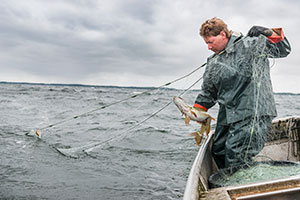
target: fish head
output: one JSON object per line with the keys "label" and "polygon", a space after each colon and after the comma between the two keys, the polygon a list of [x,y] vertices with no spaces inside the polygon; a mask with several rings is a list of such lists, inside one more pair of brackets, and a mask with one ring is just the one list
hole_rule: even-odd
{"label": "fish head", "polygon": [[174,96],[173,99],[174,104],[175,104],[182,113],[185,114],[190,110],[190,106],[186,103],[185,102],[183,98],[182,97]]}

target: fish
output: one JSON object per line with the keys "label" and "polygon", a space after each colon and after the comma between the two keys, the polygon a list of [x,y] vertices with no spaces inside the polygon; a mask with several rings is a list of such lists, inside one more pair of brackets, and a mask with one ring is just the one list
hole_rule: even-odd
{"label": "fish", "polygon": [[190,121],[191,120],[195,121],[200,124],[201,124],[201,127],[199,131],[194,132],[188,135],[195,137],[196,145],[199,146],[203,138],[204,134],[205,131],[207,137],[211,129],[211,120],[215,120],[214,118],[210,116],[207,112],[203,111],[196,110],[195,108],[187,104],[182,97],[174,96],[173,99],[174,104],[176,105],[183,115],[185,115],[185,124],[188,125],[189,125]]}

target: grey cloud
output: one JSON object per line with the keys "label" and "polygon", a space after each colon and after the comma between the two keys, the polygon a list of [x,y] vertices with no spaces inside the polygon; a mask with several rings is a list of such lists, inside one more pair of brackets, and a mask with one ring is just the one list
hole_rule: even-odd
{"label": "grey cloud", "polygon": [[[154,81],[148,84],[156,85],[154,77],[166,75],[177,76],[191,70],[205,62],[207,56],[211,54],[198,34],[200,25],[204,20],[216,16],[224,19],[233,30],[246,32],[253,24],[263,25],[283,26],[292,45],[293,51],[286,62],[277,62],[281,65],[289,65],[289,69],[294,69],[298,65],[297,52],[299,48],[297,36],[299,29],[296,25],[298,23],[299,13],[297,9],[298,2],[278,0],[273,0],[272,4],[255,0],[246,2],[235,1],[191,1],[167,0],[163,1],[153,0],[114,0],[110,1],[102,0],[76,0],[72,1],[64,0],[43,1],[29,0],[25,1],[9,0],[3,0],[0,6],[0,51],[0,68],[3,74],[13,74],[13,70],[30,74],[34,77],[38,77],[46,82],[52,77],[56,77],[61,81],[68,80],[74,82],[87,79],[95,80],[95,84],[101,84],[97,76],[104,73],[129,74],[133,77],[148,76]],[[113,79],[111,84],[127,84],[134,85],[134,83],[123,83]],[[289,17],[289,13],[293,13],[293,18]],[[2,80],[6,78],[0,76]]]}

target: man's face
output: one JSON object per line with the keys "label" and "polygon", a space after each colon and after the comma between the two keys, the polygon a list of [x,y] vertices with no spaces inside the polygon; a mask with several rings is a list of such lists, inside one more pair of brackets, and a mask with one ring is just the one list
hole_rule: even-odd
{"label": "man's face", "polygon": [[218,54],[223,50],[224,50],[228,42],[228,38],[226,37],[226,33],[223,31],[221,31],[219,35],[215,36],[208,36],[203,38],[207,45],[208,45],[208,49]]}

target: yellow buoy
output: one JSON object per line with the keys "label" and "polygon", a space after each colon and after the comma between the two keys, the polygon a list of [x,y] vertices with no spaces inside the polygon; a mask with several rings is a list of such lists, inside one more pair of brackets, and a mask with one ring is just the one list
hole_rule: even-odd
{"label": "yellow buoy", "polygon": [[36,130],[36,135],[39,136],[40,136],[39,131],[39,129]]}

